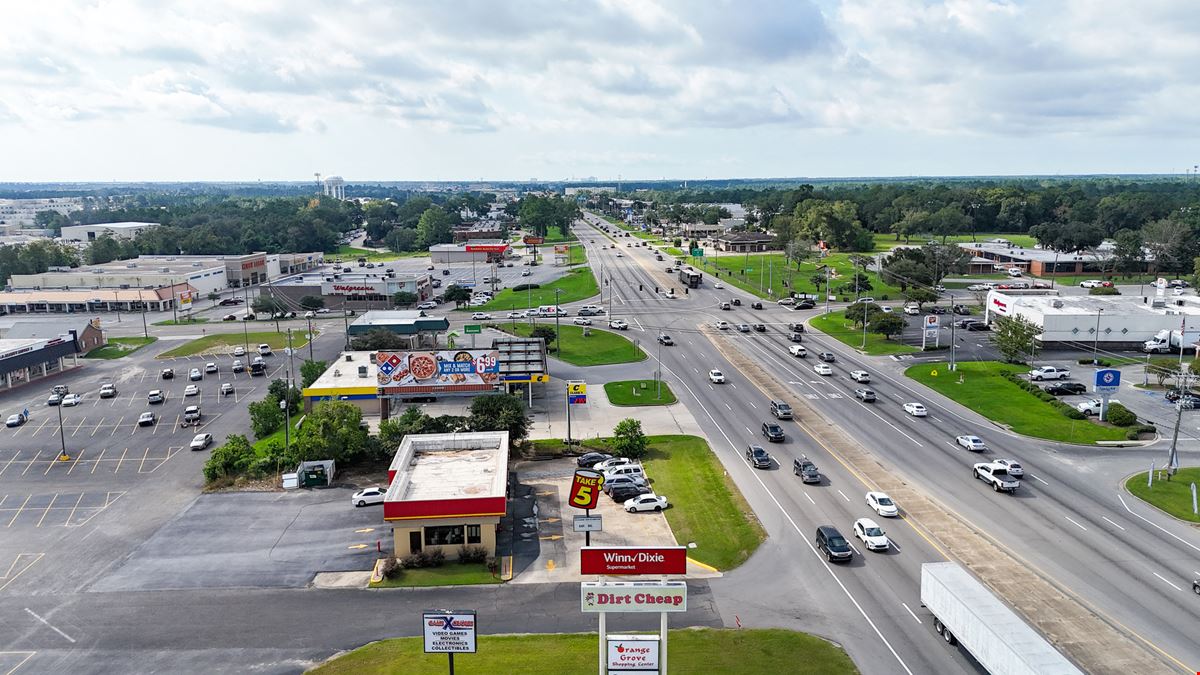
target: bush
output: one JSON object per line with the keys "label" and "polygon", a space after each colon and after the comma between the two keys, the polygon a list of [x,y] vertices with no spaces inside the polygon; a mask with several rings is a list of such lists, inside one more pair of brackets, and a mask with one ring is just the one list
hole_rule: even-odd
{"label": "bush", "polygon": [[463,546],[459,548],[459,562],[464,563],[483,563],[488,557],[487,550],[482,546]]}
{"label": "bush", "polygon": [[1126,432],[1126,440],[1140,440],[1141,434],[1154,434],[1157,428],[1152,425],[1145,424],[1143,425],[1139,425]]}
{"label": "bush", "polygon": [[1089,295],[1102,296],[1121,295],[1120,291],[1115,287],[1098,287],[1089,289]]}
{"label": "bush", "polygon": [[1133,425],[1136,421],[1136,415],[1119,403],[1111,403],[1108,407],[1106,417],[1106,421],[1115,426],[1124,427]]}
{"label": "bush", "polygon": [[887,294],[883,294],[880,296],[880,300],[884,301],[888,301],[889,299],[889,295]]}
{"label": "bush", "polygon": [[[1112,361],[1105,359],[1098,359],[1097,365],[1101,367],[1110,367],[1114,365]],[[1089,358],[1083,358],[1076,361],[1080,365],[1089,366],[1093,365],[1093,359]]]}
{"label": "bush", "polygon": [[515,286],[510,290],[517,292],[529,290],[536,289],[540,288],[540,284],[534,283],[527,284],[519,284]]}
{"label": "bush", "polygon": [[441,549],[436,549],[426,553],[427,567],[439,567],[443,565],[445,561],[445,556]]}
{"label": "bush", "polygon": [[399,577],[402,573],[404,568],[400,562],[394,556],[384,559],[381,569],[382,576],[386,579],[393,579]]}

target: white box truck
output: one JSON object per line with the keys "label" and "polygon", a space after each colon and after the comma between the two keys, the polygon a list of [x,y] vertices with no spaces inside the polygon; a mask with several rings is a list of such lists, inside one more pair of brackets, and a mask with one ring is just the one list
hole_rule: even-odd
{"label": "white box truck", "polygon": [[922,563],[920,593],[922,604],[934,615],[934,628],[950,645],[959,644],[992,675],[1083,675],[1081,671],[959,564],[951,562]]}

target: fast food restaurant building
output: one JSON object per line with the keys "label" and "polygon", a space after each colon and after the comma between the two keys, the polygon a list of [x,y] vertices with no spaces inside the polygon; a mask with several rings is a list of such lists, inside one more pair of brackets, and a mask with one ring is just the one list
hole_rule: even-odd
{"label": "fast food restaurant building", "polygon": [[463,547],[483,547],[490,558],[496,555],[496,530],[506,511],[509,435],[504,431],[442,434],[409,434],[403,439],[389,468],[389,485],[384,502],[384,518],[392,527],[395,557],[401,557],[422,551],[440,550],[447,559],[457,559]]}

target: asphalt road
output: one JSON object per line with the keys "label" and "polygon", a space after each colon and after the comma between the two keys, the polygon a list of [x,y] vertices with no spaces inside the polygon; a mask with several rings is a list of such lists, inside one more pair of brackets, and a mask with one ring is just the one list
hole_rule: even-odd
{"label": "asphalt road", "polygon": [[[844,474],[814,440],[789,430],[789,443],[771,449],[785,464],[798,451],[808,454],[829,477],[829,485],[803,487],[785,471],[753,472],[746,468],[739,452],[746,442],[762,439],[756,431],[767,415],[762,394],[739,386],[737,375],[695,331],[698,324],[716,320],[768,324],[768,333],[735,334],[737,346],[764,366],[786,376],[794,390],[931,495],[1117,625],[1153,644],[1186,671],[1200,662],[1200,644],[1193,628],[1200,624],[1200,605],[1190,590],[1190,579],[1200,576],[1200,542],[1193,528],[1164,517],[1121,493],[1120,479],[1166,456],[1162,441],[1152,448],[1101,450],[1034,441],[1005,432],[978,416],[907,381],[901,370],[912,361],[861,357],[834,340],[815,335],[804,338],[810,353],[823,348],[838,354],[834,377],[820,377],[811,370],[812,360],[794,359],[785,353],[789,343],[780,326],[814,312],[794,312],[773,306],[756,312],[744,304],[730,312],[717,311],[717,300],[729,298],[731,290],[711,291],[710,280],[679,302],[634,292],[639,284],[669,279],[651,255],[635,266],[629,258],[606,260],[604,269],[615,278],[613,316],[627,319],[649,342],[660,328],[668,330],[679,344],[662,350],[665,369],[679,380],[682,397],[713,439],[728,439],[722,457],[775,538],[791,538],[802,550],[816,522],[829,522],[846,532],[854,518],[871,515],[861,503],[863,487]],[[855,657],[863,666],[896,667],[883,640],[895,646],[902,662],[935,662],[945,645],[928,645],[929,627],[917,605],[919,562],[940,559],[940,555],[899,523],[882,523],[904,546],[899,554],[867,556],[866,572],[837,568],[832,571],[872,618],[887,616],[866,659]],[[955,435],[976,433],[990,443],[990,456],[1019,458],[1028,473],[1016,495],[997,495],[970,477],[970,464],[982,459],[954,445]],[[870,371],[880,402],[865,405],[852,397],[856,384],[845,374],[854,368]],[[851,606],[836,584],[824,584],[821,607]],[[900,407],[908,400],[923,402],[931,411],[926,419],[911,418]],[[715,366],[731,376],[729,385],[710,387],[703,374]],[[844,630],[861,629],[865,620],[853,610],[843,612]]]}

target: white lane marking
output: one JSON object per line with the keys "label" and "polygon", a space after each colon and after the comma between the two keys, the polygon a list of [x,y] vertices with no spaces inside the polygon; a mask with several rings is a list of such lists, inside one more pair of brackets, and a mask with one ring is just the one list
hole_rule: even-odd
{"label": "white lane marking", "polygon": [[940,419],[934,416],[931,416],[931,420],[932,419],[935,421],[940,423],[941,421]]}
{"label": "white lane marking", "polygon": [[1177,590],[1183,590],[1183,589],[1165,578],[1157,573],[1151,573],[1157,577],[1164,582],[1171,586]]}
{"label": "white lane marking", "polygon": [[736,389],[736,384],[730,383],[730,386]]}
{"label": "white lane marking", "polygon": [[753,432],[748,428],[750,427],[746,427],[747,433],[753,435]]}
{"label": "white lane marking", "polygon": [[849,544],[856,555],[862,556],[862,554],[853,544]]}
{"label": "white lane marking", "polygon": [[1110,519],[1104,516],[1102,516],[1102,520],[1103,519],[1119,529],[1125,532],[1125,528],[1116,523]]}
{"label": "white lane marking", "polygon": [[687,358],[686,355],[681,352],[682,353],[679,353],[680,358],[685,359]]}
{"label": "white lane marking", "polygon": [[890,545],[898,551],[902,550],[900,545],[896,542],[893,540],[889,540]]}
{"label": "white lane marking", "polygon": [[1188,542],[1182,538],[1170,532],[1164,528],[1144,517],[1132,511],[1124,501],[1121,495],[1118,493],[1118,498],[1128,512],[1184,544],[1197,551],[1200,552],[1200,548]]}
{"label": "white lane marking", "polygon": [[902,602],[901,604],[912,617],[916,620],[919,625],[923,623],[917,616],[908,606],[907,604]]}
{"label": "white lane marking", "polygon": [[849,497],[847,497],[840,489],[836,491],[848,502],[850,501]]}
{"label": "white lane marking", "polygon": [[753,402],[749,401],[746,402],[753,408],[756,409],[757,407]]}
{"label": "white lane marking", "polygon": [[1082,530],[1087,532],[1087,528],[1071,518],[1066,516],[1063,517],[1067,519],[1067,520],[1074,524]]}
{"label": "white lane marking", "polygon": [[1030,477],[1033,478],[1038,481],[1045,485],[1048,485],[1048,482],[1047,482],[1033,474],[1029,474]]}
{"label": "white lane marking", "polygon": [[45,625],[71,643],[75,643],[77,641],[72,638],[61,630],[51,624],[46,620],[28,608],[24,608],[24,611],[37,620]]}
{"label": "white lane marking", "polygon": [[732,410],[731,406],[727,403],[725,403],[726,406],[731,412]]}
{"label": "white lane marking", "polygon": [[811,504],[815,505],[815,502],[805,491],[804,495],[810,502]]}

